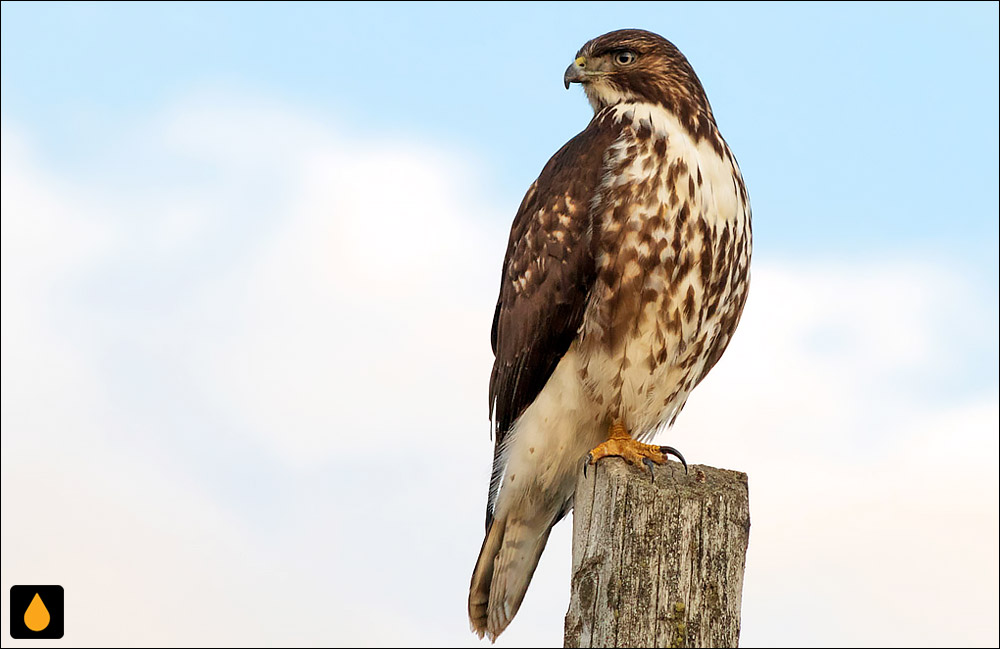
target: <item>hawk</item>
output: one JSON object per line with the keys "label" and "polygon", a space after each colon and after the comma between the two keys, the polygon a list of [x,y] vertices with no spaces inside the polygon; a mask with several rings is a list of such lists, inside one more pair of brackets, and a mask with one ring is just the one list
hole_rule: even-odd
{"label": "hawk", "polygon": [[495,640],[517,613],[552,526],[572,508],[577,470],[607,455],[618,455],[635,464],[663,463],[675,449],[641,443],[662,427],[672,424],[694,388],[720,359],[736,329],[747,297],[751,251],[751,214],[747,192],[736,160],[719,131],[702,84],[684,55],[668,40],[648,31],[630,29],[611,32],[586,42],[564,74],[564,84],[580,83],[595,113],[589,125],[551,157],[523,199],[513,223],[506,252],[491,337],[495,360],[489,384],[490,415],[495,433],[495,449],[486,516],[486,534],[471,581],[468,609],[472,630]]}

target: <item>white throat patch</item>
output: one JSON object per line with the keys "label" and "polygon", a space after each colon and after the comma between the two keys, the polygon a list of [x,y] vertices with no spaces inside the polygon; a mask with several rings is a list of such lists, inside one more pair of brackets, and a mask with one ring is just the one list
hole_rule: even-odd
{"label": "white throat patch", "polygon": [[633,102],[636,98],[632,93],[623,91],[614,85],[603,81],[596,81],[583,84],[585,94],[595,113],[606,107],[614,105],[623,102]]}

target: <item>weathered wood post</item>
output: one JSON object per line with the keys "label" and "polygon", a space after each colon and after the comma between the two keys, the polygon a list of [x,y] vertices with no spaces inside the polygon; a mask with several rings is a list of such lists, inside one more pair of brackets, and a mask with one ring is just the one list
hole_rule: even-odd
{"label": "weathered wood post", "polygon": [[608,457],[578,476],[573,518],[573,571],[570,606],[565,620],[564,643],[566,647],[738,647],[742,588],[750,524],[747,476],[743,473],[696,465],[686,475],[680,463],[670,462],[654,470],[655,480],[651,480],[649,469],[633,467],[617,457]]}

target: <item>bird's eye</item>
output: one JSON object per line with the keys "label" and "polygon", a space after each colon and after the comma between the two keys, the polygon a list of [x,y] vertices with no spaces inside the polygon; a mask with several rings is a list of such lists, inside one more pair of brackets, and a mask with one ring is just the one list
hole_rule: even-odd
{"label": "bird's eye", "polygon": [[614,61],[619,65],[625,66],[631,64],[638,58],[635,52],[628,50],[623,50],[614,54]]}

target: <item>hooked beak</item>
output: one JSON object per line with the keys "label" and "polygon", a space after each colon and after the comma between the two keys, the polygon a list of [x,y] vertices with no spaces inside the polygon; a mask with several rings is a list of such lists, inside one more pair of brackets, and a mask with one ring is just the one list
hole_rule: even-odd
{"label": "hooked beak", "polygon": [[584,67],[586,60],[584,57],[578,57],[573,63],[569,65],[564,74],[564,84],[566,89],[568,89],[571,83],[583,83],[588,79]]}

